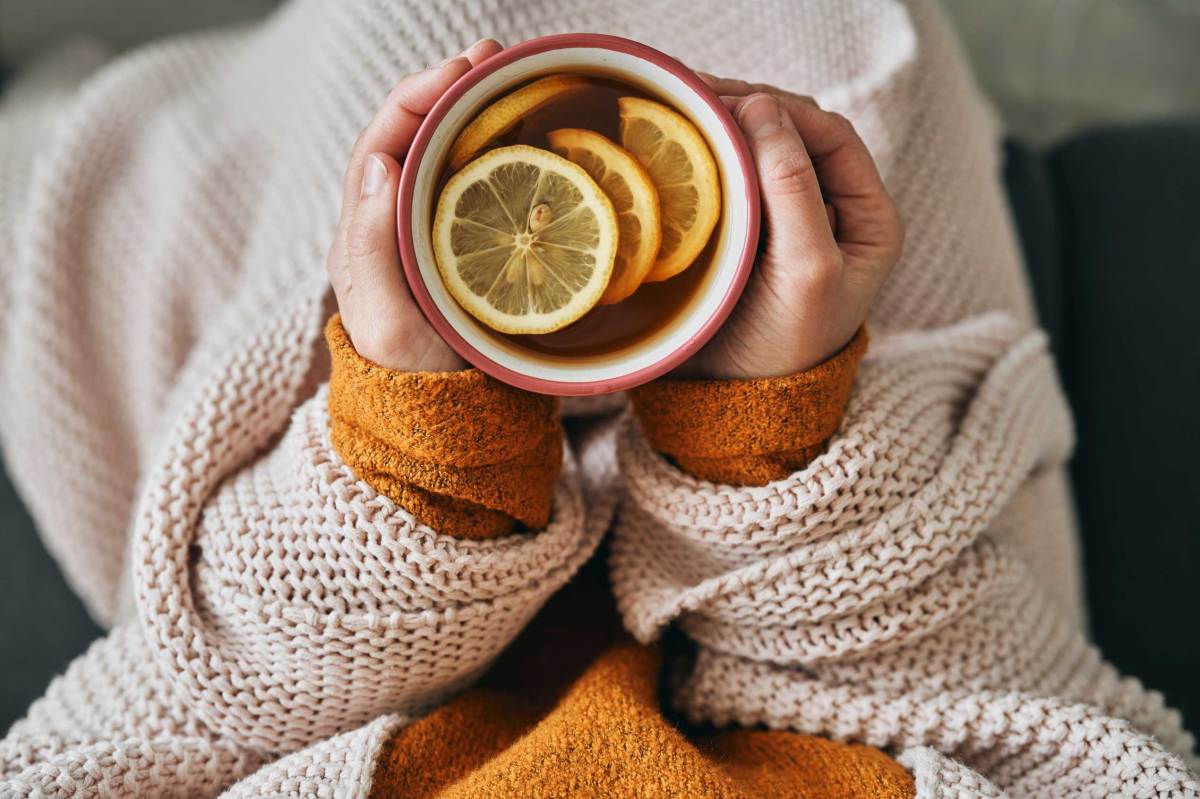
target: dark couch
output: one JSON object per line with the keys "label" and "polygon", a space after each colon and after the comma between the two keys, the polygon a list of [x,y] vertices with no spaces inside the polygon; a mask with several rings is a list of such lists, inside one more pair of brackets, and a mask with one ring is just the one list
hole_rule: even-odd
{"label": "dark couch", "polygon": [[1194,733],[1200,733],[1200,640],[1195,631],[1200,602],[1200,462],[1192,460],[1192,449],[1200,444],[1200,309],[1200,119],[1093,130],[1040,155],[1010,146],[1005,175],[1044,325],[1049,330],[1076,421],[1078,443],[1071,470],[1082,533],[1092,634],[1103,652],[1123,671],[1164,692]]}
{"label": "dark couch", "polygon": [[[1191,447],[1200,444],[1200,315],[1194,306],[1200,293],[1200,120],[1092,131],[1042,153],[1010,145],[1004,172],[1043,322],[1050,333],[1076,417],[1080,443],[1071,468],[1083,532],[1092,627],[1097,644],[1124,671],[1163,691],[1196,733],[1200,729],[1200,638],[1192,633],[1200,599],[1200,464],[1191,460]],[[45,552],[10,487],[0,477],[0,530],[7,548],[0,564],[0,730],[5,729],[86,644],[99,634]]]}

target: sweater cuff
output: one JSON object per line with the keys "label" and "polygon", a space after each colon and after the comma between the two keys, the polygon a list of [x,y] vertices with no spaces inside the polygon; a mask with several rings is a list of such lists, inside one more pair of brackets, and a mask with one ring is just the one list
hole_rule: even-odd
{"label": "sweater cuff", "polygon": [[742,485],[762,485],[800,470],[821,452],[841,422],[858,365],[867,348],[868,337],[865,325],[838,354],[810,370],[786,377],[751,380],[658,380],[630,392],[642,430],[650,444],[696,478],[713,482]]}
{"label": "sweater cuff", "polygon": [[360,479],[397,502],[422,522],[445,534],[472,539],[491,538],[514,531],[520,524],[534,530],[549,522],[553,494],[562,458],[562,431],[554,399],[514,389],[473,369],[447,373],[397,372],[380,367],[357,354],[337,314],[332,316],[325,331],[332,359],[329,401],[332,445]]}

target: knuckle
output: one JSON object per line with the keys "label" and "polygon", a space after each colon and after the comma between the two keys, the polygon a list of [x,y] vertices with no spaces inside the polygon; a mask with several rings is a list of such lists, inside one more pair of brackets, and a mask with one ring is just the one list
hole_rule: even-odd
{"label": "knuckle", "polygon": [[816,100],[813,96],[789,91],[780,91],[780,94],[788,100],[789,100],[793,107],[798,105],[820,110],[820,107]]}
{"label": "knuckle", "polygon": [[356,218],[347,226],[345,238],[347,255],[354,260],[361,260],[373,258],[381,251],[381,245],[376,228],[368,219]]}
{"label": "knuckle", "polygon": [[853,147],[862,149],[863,154],[869,157],[864,144],[855,126],[851,120],[842,114],[834,112],[826,112],[831,114],[831,118],[830,123],[836,133],[836,138],[844,142],[848,143]]}
{"label": "knuckle", "polygon": [[853,123],[845,116],[838,112],[826,112],[829,116],[829,120],[831,125],[843,131],[851,133],[855,133],[855,129]]}
{"label": "knuckle", "polygon": [[813,172],[814,167],[806,152],[796,148],[789,148],[770,160],[765,171],[774,194],[793,194],[806,190],[810,180],[814,178]]}
{"label": "knuckle", "polygon": [[843,263],[840,252],[834,248],[830,250],[823,249],[811,255],[804,263],[803,268],[796,270],[794,276],[794,288],[805,297],[828,297],[840,287],[843,270]]}

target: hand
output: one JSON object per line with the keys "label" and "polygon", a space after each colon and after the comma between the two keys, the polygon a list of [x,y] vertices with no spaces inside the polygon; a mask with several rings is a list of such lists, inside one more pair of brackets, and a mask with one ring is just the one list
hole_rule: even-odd
{"label": "hand", "polygon": [[755,160],[764,212],[765,247],[736,310],[715,337],[678,371],[684,377],[728,379],[782,376],[808,370],[836,354],[864,323],[869,306],[900,255],[904,236],[902,222],[864,143],[846,118],[821,110],[811,98],[797,96],[769,86],[702,75],[734,115],[745,134]]}
{"label": "hand", "polygon": [[448,88],[472,66],[503,49],[497,41],[484,38],[453,59],[401,79],[355,144],[345,176],[342,212],[326,262],[327,270],[345,328],[359,355],[385,368],[404,371],[446,371],[464,368],[466,364],[430,327],[409,293],[404,277],[397,242],[397,197],[401,163],[425,115]]}

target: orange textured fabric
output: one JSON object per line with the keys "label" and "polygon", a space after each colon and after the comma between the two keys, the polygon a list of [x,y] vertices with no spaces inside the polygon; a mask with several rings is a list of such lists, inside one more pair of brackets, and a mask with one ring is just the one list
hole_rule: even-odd
{"label": "orange textured fabric", "polygon": [[604,559],[596,558],[549,603],[477,687],[390,738],[380,755],[370,796],[374,799],[435,797],[439,799],[492,799],[592,797],[692,797],[700,799],[913,797],[916,791],[909,773],[878,749],[785,732],[693,729],[664,715],[660,705],[660,648],[636,644],[622,630],[604,578]]}
{"label": "orange textured fabric", "polygon": [[[491,798],[644,796],[649,797],[911,797],[916,793],[909,773],[877,749],[784,732],[696,729],[664,715],[660,702],[661,650],[636,644],[620,627],[601,552],[554,598],[475,687],[394,735],[383,747],[373,777],[371,797]],[[474,372],[411,375],[389,372],[358,357],[336,316],[326,331],[333,359],[330,400],[334,444],[343,458],[365,480],[444,533],[472,538],[509,532],[517,519],[532,528],[547,514],[561,457],[561,434],[552,400],[519,392]],[[814,431],[833,432],[846,401],[840,382],[850,380],[866,339],[862,333],[837,358],[805,375],[739,386],[740,408],[795,420],[805,434],[775,423],[776,439],[754,430],[754,438],[724,442],[738,463],[718,468],[742,483],[768,480],[803,447],[821,447]],[[688,431],[724,423],[736,438],[752,428],[722,415],[720,401],[729,385],[710,383],[642,392],[654,400],[674,394],[681,421],[672,421],[667,405],[650,405],[654,422],[680,463],[691,463]],[[699,461],[716,471],[722,453],[701,447]],[[804,411],[772,409],[777,402],[803,403]]]}
{"label": "orange textured fabric", "polygon": [[760,485],[793,473],[819,454],[841,421],[859,361],[865,353],[869,338],[864,326],[837,355],[810,370],[787,377],[753,380],[658,380],[629,392],[646,439],[660,452],[672,458],[679,467],[700,479],[727,484]]}
{"label": "orange textured fabric", "polygon": [[403,373],[385,369],[359,356],[336,314],[327,325],[326,336],[332,357],[329,402],[332,442],[341,456],[362,480],[399,503],[426,524],[461,537],[477,539],[507,534],[521,525],[534,530],[546,525],[562,456],[562,431],[554,399],[514,389],[475,370],[446,373]]}

